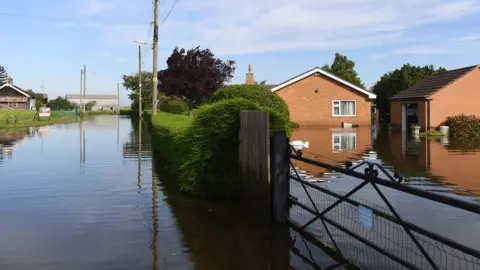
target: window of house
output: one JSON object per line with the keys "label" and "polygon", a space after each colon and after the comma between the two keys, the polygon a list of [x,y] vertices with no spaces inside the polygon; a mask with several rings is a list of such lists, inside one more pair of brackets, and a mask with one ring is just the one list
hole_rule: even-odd
{"label": "window of house", "polygon": [[351,151],[356,149],[356,133],[333,133],[332,136],[332,150],[336,152],[345,151]]}
{"label": "window of house", "polygon": [[349,101],[336,100],[332,101],[332,116],[336,117],[349,116],[356,116],[356,101]]}

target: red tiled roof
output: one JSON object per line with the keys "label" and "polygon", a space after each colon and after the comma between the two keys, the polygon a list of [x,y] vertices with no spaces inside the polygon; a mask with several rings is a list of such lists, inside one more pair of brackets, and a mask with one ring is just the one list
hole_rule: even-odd
{"label": "red tiled roof", "polygon": [[453,70],[440,73],[433,75],[423,80],[411,87],[406,90],[399,93],[391,98],[393,100],[400,99],[404,99],[425,98],[430,96],[436,92],[470,72],[476,68],[480,68],[480,66],[472,66]]}

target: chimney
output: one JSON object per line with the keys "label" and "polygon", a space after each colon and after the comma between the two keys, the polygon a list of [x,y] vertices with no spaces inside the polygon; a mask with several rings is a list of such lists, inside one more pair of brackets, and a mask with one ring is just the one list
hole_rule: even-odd
{"label": "chimney", "polygon": [[13,78],[12,77],[8,77],[7,80],[7,84],[13,85]]}
{"label": "chimney", "polygon": [[254,74],[250,71],[252,71],[251,64],[249,64],[248,67],[248,74],[247,72],[246,77],[245,84],[254,84]]}

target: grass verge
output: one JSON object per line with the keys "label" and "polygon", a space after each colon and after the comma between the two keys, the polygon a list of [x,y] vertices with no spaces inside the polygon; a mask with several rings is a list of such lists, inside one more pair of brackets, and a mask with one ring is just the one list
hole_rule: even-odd
{"label": "grass verge", "polygon": [[50,119],[34,119],[37,111],[18,110],[13,111],[0,111],[0,129],[15,128],[29,127],[34,126],[39,126],[55,124],[75,122],[81,118],[70,114],[64,114],[60,113],[52,112]]}

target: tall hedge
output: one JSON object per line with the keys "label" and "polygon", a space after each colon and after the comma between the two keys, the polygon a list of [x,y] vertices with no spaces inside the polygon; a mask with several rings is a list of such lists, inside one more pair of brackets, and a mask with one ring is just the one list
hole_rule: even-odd
{"label": "tall hedge", "polygon": [[271,130],[289,130],[289,122],[286,117],[269,108],[264,108],[250,100],[240,99],[225,100],[202,106],[195,113],[193,117],[160,113],[152,117],[152,124],[155,130],[154,149],[162,154],[170,163],[170,170],[178,175],[181,190],[192,194],[213,199],[230,199],[236,197],[239,185],[238,178],[238,134],[240,126],[240,110],[263,110],[269,112]]}
{"label": "tall hedge", "polygon": [[241,85],[233,85],[222,88],[215,92],[211,98],[211,102],[217,102],[223,100],[233,99],[238,98],[243,98],[251,101],[263,107],[269,108],[276,111],[284,116],[289,119],[289,111],[288,106],[285,102],[281,97],[274,93],[270,89],[263,85],[247,85],[243,84]]}

